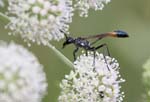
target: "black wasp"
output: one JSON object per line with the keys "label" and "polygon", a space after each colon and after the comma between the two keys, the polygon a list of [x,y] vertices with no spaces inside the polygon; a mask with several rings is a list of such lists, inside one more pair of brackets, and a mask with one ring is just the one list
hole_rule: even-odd
{"label": "black wasp", "polygon": [[[90,36],[86,37],[76,37],[78,38],[69,37],[65,34],[66,39],[64,43],[63,44],[63,49],[66,45],[73,44],[74,44],[76,48],[75,49],[73,52],[74,60],[76,60],[76,54],[79,49],[79,48],[83,48],[86,52],[86,56],[87,55],[87,51],[93,51],[94,53],[94,57],[95,59],[95,54],[96,50],[97,50],[103,47],[106,47],[108,55],[109,57],[110,55],[110,54],[106,43],[104,43],[100,45],[95,47],[95,46],[92,45],[94,44],[101,39],[106,37],[110,37],[123,38],[129,37],[127,33],[123,31],[119,30],[116,30],[116,31],[104,33]],[[88,40],[88,39],[92,39],[95,38],[96,40],[90,43]]]}

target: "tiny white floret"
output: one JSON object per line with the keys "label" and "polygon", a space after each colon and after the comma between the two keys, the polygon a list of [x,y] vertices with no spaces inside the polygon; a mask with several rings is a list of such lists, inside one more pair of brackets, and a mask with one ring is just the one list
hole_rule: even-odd
{"label": "tiny white floret", "polygon": [[46,76],[43,70],[43,66],[41,65],[37,59],[33,54],[23,47],[14,43],[7,44],[1,41],[0,44],[0,86],[0,102],[42,102],[42,98],[45,96],[47,87]]}
{"label": "tiny white floret", "polygon": [[93,66],[93,62],[94,58],[93,53],[88,53],[88,57],[84,54],[79,57],[78,58],[74,63],[74,68],[70,73],[69,75],[65,75],[65,77],[60,84],[61,92],[61,93],[58,99],[59,102],[122,102],[124,96],[122,92],[121,94],[120,87],[121,89],[120,83],[124,82],[124,80],[121,80],[119,72],[119,66],[118,62],[114,59],[106,56],[106,60],[102,54],[96,53],[95,63]]}
{"label": "tiny white floret", "polygon": [[79,11],[79,15],[82,17],[87,17],[88,15],[88,10],[91,9],[98,10],[102,10],[104,8],[104,4],[106,4],[110,2],[112,0],[75,0],[75,6],[74,4],[75,9]]}
{"label": "tiny white floret", "polygon": [[69,25],[72,21],[73,12],[72,1],[70,0],[8,0],[8,7],[7,16],[9,17],[10,21],[10,23],[5,27],[8,28],[12,31],[9,35],[19,35],[31,46],[30,41],[39,44],[47,45],[51,42],[50,41],[54,40],[58,41],[63,38],[64,38],[64,33],[67,34],[69,34]]}

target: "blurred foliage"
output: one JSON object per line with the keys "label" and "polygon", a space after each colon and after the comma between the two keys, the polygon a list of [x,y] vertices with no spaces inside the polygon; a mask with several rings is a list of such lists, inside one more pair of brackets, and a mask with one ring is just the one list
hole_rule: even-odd
{"label": "blurred foliage", "polygon": [[[124,102],[142,102],[142,94],[144,90],[141,77],[142,73],[142,66],[145,61],[149,58],[150,54],[150,33],[149,35],[150,29],[150,0],[113,0],[109,4],[105,6],[104,10],[100,11],[96,11],[90,10],[88,18],[80,18],[76,12],[76,14],[73,19],[73,22],[70,26],[70,30],[71,36],[77,37],[78,36],[85,36],[94,34],[98,34],[103,32],[112,31],[118,29],[123,30],[129,33],[130,38],[124,39],[117,39],[107,38],[102,40],[97,43],[100,44],[104,42],[108,44],[111,55],[117,59],[120,64],[121,68],[120,70],[124,79],[127,81],[122,85],[122,89],[125,93],[126,97],[124,98]],[[31,51],[38,57],[40,61],[45,67],[45,72],[46,72],[49,85],[48,90],[48,95],[44,98],[44,102],[57,102],[57,98],[59,94],[60,89],[59,88],[59,83],[65,74],[69,73],[69,69],[60,59],[56,57],[48,47],[39,46],[33,43],[31,47],[27,47],[27,44],[23,42],[23,41],[20,37],[12,36],[7,35],[8,31],[4,29],[4,23],[1,19],[0,24],[0,40],[5,40],[3,41],[9,42],[12,40],[19,44],[23,45]],[[63,50],[61,49],[63,40],[59,42],[52,42],[61,52],[71,60],[73,60],[72,52],[75,46],[69,46]],[[0,9],[3,10],[5,9]]]}

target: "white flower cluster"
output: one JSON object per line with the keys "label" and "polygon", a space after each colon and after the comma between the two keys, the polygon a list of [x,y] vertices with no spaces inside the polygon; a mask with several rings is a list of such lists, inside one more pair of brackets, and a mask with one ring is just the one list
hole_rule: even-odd
{"label": "white flower cluster", "polygon": [[[98,53],[96,54],[95,63],[93,67],[93,54],[89,52],[88,56],[84,55],[81,55],[74,63],[74,70],[71,71],[70,74],[65,76],[65,79],[63,79],[61,85],[60,83],[61,90],[62,88],[61,94],[58,99],[59,101],[60,102],[122,102],[124,97],[123,92],[121,94],[120,90],[121,86],[119,84],[125,81],[124,79],[120,78],[121,77],[119,73],[119,65],[115,59],[106,56],[106,60],[105,60],[103,55]],[[106,62],[107,60],[107,64]]]}
{"label": "white flower cluster", "polygon": [[10,29],[15,32],[9,34],[15,34],[13,35],[20,34],[22,38],[30,44],[29,41],[36,42],[36,43],[45,45],[49,43],[49,41],[54,40],[59,40],[63,38],[64,38],[64,33],[68,33],[69,24],[72,20],[73,13],[72,12],[73,10],[72,5],[72,1],[70,0],[8,0],[8,5],[9,3],[7,14],[11,21],[6,27],[6,28],[10,28]]}
{"label": "white flower cluster", "polygon": [[110,2],[110,0],[75,0],[75,6],[74,4],[75,9],[79,10],[79,13],[81,17],[87,17],[88,15],[88,10],[91,8],[97,10],[102,10],[104,6],[104,4],[106,4]]}
{"label": "white flower cluster", "polygon": [[147,97],[150,101],[150,59],[144,64],[143,69],[144,67],[143,77],[143,81],[146,87],[147,95],[149,97]]}
{"label": "white flower cluster", "polygon": [[0,102],[41,102],[41,100],[44,96],[46,93],[47,85],[45,73],[43,72],[43,68],[41,64],[40,65],[37,59],[34,55],[24,48],[22,46],[11,43],[9,45],[3,42],[0,42]]}
{"label": "white flower cluster", "polygon": [[4,7],[4,1],[2,0],[0,0],[0,7]]}

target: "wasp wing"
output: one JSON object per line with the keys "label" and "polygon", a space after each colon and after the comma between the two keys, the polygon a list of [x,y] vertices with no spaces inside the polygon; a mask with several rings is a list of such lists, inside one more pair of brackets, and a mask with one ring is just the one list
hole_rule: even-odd
{"label": "wasp wing", "polygon": [[109,34],[107,33],[103,33],[105,34],[100,34],[87,36],[85,37],[80,37],[83,39],[96,39],[94,38],[98,39],[101,39],[107,36]]}

